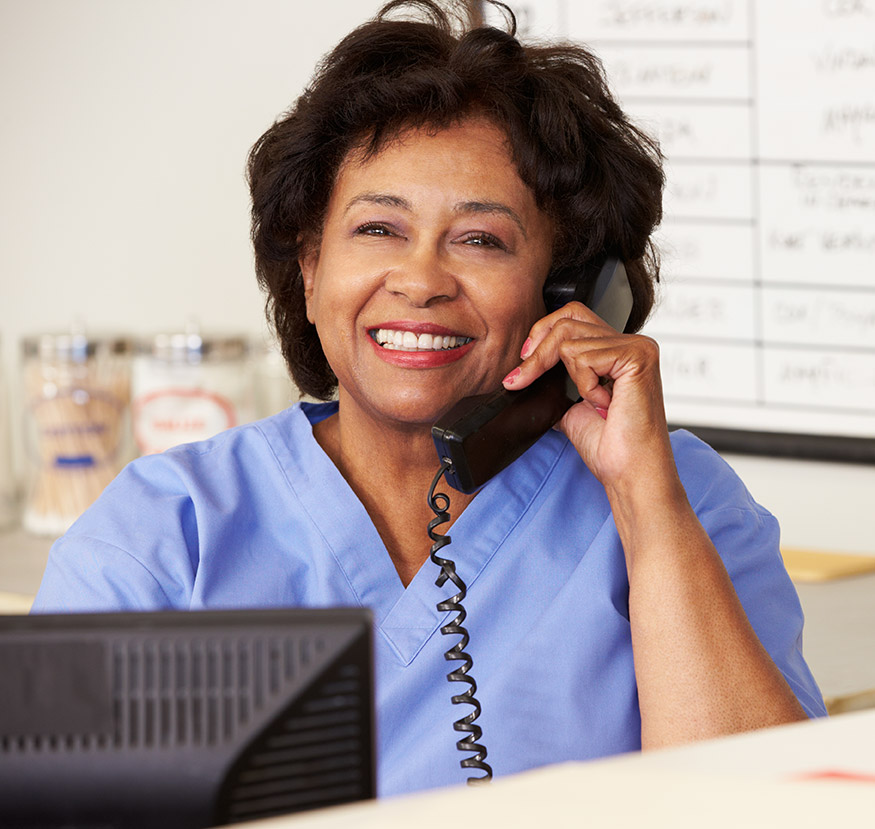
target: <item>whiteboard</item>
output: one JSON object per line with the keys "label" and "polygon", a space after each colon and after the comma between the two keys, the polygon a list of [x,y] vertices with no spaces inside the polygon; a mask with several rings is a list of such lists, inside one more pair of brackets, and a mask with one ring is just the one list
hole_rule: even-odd
{"label": "whiteboard", "polygon": [[657,234],[663,265],[659,307],[644,330],[660,342],[668,417],[701,433],[724,449],[875,462],[875,0],[535,0],[511,3],[527,38],[568,38],[588,43],[602,59],[611,85],[627,112],[659,140],[666,156],[665,218]]}

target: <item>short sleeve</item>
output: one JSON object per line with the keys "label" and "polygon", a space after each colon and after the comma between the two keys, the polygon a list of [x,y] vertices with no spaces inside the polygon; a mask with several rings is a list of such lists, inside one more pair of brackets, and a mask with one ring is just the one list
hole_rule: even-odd
{"label": "short sleeve", "polygon": [[826,712],[821,693],[803,657],[803,611],[793,584],[786,571],[780,551],[780,533],[777,519],[755,501],[731,467],[710,448],[689,433],[677,431],[672,438],[678,468],[692,506],[722,559],[741,603],[756,634],[810,717],[823,716]]}
{"label": "short sleeve", "polygon": [[197,568],[197,529],[191,496],[172,456],[155,455],[141,458],[128,465],[94,503],[52,547],[44,576],[33,606],[33,612],[87,612],[186,608]]}

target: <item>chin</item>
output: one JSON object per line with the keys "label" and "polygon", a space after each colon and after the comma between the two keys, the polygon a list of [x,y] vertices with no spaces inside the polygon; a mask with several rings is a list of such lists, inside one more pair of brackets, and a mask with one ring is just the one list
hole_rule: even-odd
{"label": "chin", "polygon": [[412,388],[392,394],[389,399],[371,400],[371,408],[386,425],[392,425],[397,428],[428,429],[464,394],[453,396],[416,393]]}
{"label": "chin", "polygon": [[411,400],[407,401],[398,401],[386,414],[386,419],[400,425],[406,425],[412,428],[430,428],[455,401],[420,401]]}
{"label": "chin", "polygon": [[373,384],[369,388],[359,383],[350,388],[340,385],[341,398],[348,397],[353,405],[370,414],[373,419],[398,426],[408,426],[412,428],[428,428],[461,399],[471,395],[487,393],[500,387],[501,381],[490,374],[488,378],[481,377],[478,382],[472,383],[470,374],[464,378],[467,382],[445,382],[450,379],[445,374],[443,383],[437,380],[436,373],[422,372],[402,383],[398,382]]}

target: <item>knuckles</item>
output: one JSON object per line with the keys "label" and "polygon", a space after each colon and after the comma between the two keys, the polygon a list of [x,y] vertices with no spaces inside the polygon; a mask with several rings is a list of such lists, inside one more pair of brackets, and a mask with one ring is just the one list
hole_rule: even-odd
{"label": "knuckles", "polygon": [[564,306],[575,318],[585,318],[588,313],[592,313],[589,308],[580,301],[572,300]]}
{"label": "knuckles", "polygon": [[645,334],[623,334],[607,327],[593,328],[591,311],[580,302],[572,301],[562,308],[563,315],[556,319],[545,318],[542,322],[550,321],[549,329],[537,339],[543,338],[547,347],[535,349],[533,365],[550,359],[550,353],[568,362],[581,360],[588,351],[610,349],[619,356],[623,354],[624,362],[636,363],[642,368],[651,368],[659,366],[660,350],[657,341]]}
{"label": "knuckles", "polygon": [[659,366],[660,350],[657,341],[647,335],[614,333],[603,338],[583,337],[574,331],[573,320],[567,320],[562,326],[556,325],[558,338],[557,351],[561,358],[572,359],[583,357],[590,349],[600,350],[610,349],[616,353],[618,357],[623,353],[625,361],[630,361],[644,367]]}
{"label": "knuckles", "polygon": [[646,335],[630,335],[635,338],[642,353],[646,357],[648,362],[654,363],[658,363],[660,351],[657,341]]}

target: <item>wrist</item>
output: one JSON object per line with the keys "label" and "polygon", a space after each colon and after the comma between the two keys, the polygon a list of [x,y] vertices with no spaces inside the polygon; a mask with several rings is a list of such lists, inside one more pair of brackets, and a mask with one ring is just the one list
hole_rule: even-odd
{"label": "wrist", "polygon": [[633,562],[649,552],[664,559],[663,548],[678,550],[677,540],[699,525],[676,470],[672,468],[655,473],[643,470],[632,479],[613,483],[605,489],[630,570]]}

